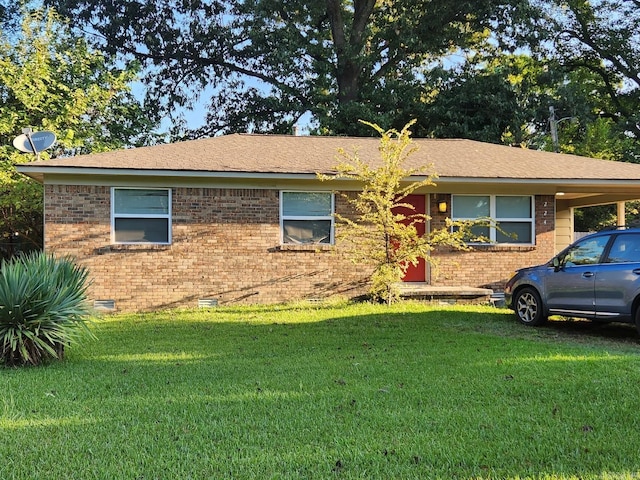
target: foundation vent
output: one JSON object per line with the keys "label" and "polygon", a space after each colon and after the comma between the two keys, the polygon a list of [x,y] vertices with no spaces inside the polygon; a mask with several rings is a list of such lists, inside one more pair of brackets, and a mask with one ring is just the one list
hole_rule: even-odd
{"label": "foundation vent", "polygon": [[201,308],[209,308],[218,306],[218,300],[214,298],[206,298],[202,299],[198,299],[198,307]]}
{"label": "foundation vent", "polygon": [[93,306],[95,310],[106,311],[114,311],[115,309],[115,300],[108,299],[106,300],[95,300],[93,304]]}

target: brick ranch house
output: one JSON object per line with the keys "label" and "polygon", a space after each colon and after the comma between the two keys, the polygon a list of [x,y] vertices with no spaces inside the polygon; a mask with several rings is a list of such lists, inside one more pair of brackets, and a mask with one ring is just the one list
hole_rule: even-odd
{"label": "brick ranch house", "polygon": [[[235,134],[214,138],[22,164],[16,169],[44,184],[45,250],[60,255],[70,255],[88,268],[92,282],[89,294],[95,304],[126,311],[196,306],[212,299],[221,304],[248,303],[270,303],[335,296],[354,297],[366,292],[367,270],[352,264],[336,243],[333,212],[346,212],[348,205],[341,193],[355,194],[361,186],[346,182],[319,182],[317,172],[331,174],[338,163],[337,150],[357,151],[362,160],[379,161],[379,138],[360,138]],[[436,274],[424,264],[412,270],[405,280],[435,286],[464,286],[500,289],[515,268],[544,262],[573,240],[573,209],[582,206],[613,203],[640,198],[640,165],[615,162],[460,140],[414,139],[417,150],[405,164],[407,168],[432,164],[438,184],[421,190],[411,200],[433,218],[427,228],[442,226],[445,218],[466,219],[490,215],[507,231],[517,232],[517,241],[491,228],[485,232],[493,242],[474,246],[473,252],[434,251],[441,264]]]}

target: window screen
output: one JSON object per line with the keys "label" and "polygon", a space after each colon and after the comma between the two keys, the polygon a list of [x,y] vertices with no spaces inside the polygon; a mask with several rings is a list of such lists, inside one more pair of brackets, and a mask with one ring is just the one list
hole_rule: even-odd
{"label": "window screen", "polygon": [[481,219],[488,219],[492,226],[474,226],[471,231],[476,235],[480,235],[492,242],[499,243],[512,243],[533,244],[535,239],[533,197],[529,196],[509,195],[452,195],[452,220],[457,221],[471,221]]}
{"label": "window screen", "polygon": [[147,243],[166,244],[170,243],[171,220],[170,222],[171,198],[170,189],[145,189],[113,188],[112,193],[112,223],[113,239],[115,243]]}
{"label": "window screen", "polygon": [[318,192],[281,192],[281,226],[282,244],[311,244],[315,243],[326,244],[333,244],[333,215],[334,201],[332,193]]}

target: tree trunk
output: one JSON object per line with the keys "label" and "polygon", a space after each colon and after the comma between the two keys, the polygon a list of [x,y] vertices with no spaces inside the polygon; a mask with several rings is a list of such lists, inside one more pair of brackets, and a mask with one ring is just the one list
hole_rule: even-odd
{"label": "tree trunk", "polygon": [[347,38],[346,25],[341,0],[327,0],[327,14],[330,22],[337,64],[336,69],[336,76],[338,87],[338,102],[342,105],[357,100],[359,95],[362,66],[359,59],[362,53],[364,32],[369,21],[375,5],[375,0],[355,0],[354,5],[354,10],[351,30]]}

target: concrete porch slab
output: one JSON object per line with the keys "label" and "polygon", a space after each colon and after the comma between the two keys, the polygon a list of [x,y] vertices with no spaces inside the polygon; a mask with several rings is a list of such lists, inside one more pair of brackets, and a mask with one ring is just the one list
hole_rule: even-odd
{"label": "concrete porch slab", "polygon": [[414,282],[404,282],[398,285],[400,292],[402,298],[418,299],[434,301],[446,301],[446,303],[455,303],[459,301],[462,303],[489,303],[494,292],[490,289],[465,286],[434,286],[426,283]]}

